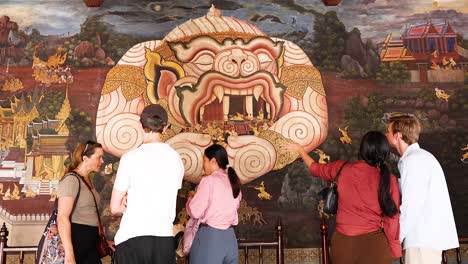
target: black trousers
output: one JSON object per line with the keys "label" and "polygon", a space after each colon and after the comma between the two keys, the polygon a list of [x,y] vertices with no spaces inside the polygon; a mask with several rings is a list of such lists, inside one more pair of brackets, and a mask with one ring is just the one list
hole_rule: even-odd
{"label": "black trousers", "polygon": [[176,264],[174,242],[174,237],[141,236],[138,237],[135,237],[117,245],[114,257],[114,264],[120,264]]}
{"label": "black trousers", "polygon": [[101,261],[97,251],[97,246],[96,246],[99,236],[99,231],[97,226],[92,226],[73,223],[71,225],[71,232],[73,249],[74,251],[76,264],[101,264]]}

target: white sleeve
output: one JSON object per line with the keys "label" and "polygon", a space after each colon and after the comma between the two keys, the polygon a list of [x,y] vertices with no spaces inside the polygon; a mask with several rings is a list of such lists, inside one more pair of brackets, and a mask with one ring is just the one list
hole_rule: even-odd
{"label": "white sleeve", "polygon": [[117,172],[116,177],[113,188],[119,191],[127,192],[130,187],[130,177],[132,174],[130,161],[128,159],[127,160],[125,155],[123,155],[120,160],[119,165]]}
{"label": "white sleeve", "polygon": [[410,231],[416,228],[421,216],[424,203],[429,187],[429,173],[425,171],[426,169],[423,161],[416,156],[412,157],[409,157],[399,165],[401,177],[401,189],[402,201],[400,209],[400,240],[402,243]]}
{"label": "white sleeve", "polygon": [[182,188],[183,179],[185,172],[184,164],[183,163],[182,159],[181,159],[179,154],[177,152],[177,156],[179,160],[178,161],[178,165],[179,181],[179,189]]}

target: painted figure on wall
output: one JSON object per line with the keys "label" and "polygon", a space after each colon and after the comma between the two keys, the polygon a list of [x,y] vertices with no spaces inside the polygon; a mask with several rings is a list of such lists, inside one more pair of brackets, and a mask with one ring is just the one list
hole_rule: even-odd
{"label": "painted figure on wall", "polygon": [[[202,154],[204,149],[212,144],[213,138],[226,146],[230,160],[244,183],[251,181],[273,170],[282,168],[296,159],[296,155],[286,151],[283,146],[292,140],[302,145],[306,150],[311,151],[323,142],[327,136],[328,124],[327,104],[320,74],[302,49],[290,41],[268,37],[256,27],[244,21],[231,17],[222,16],[220,11],[212,7],[206,16],[190,20],[176,27],[163,40],[149,41],[138,44],[131,48],[108,74],[102,90],[96,121],[96,135],[105,150],[118,157],[142,143],[142,130],[139,124],[139,115],[146,104],[159,104],[166,108],[170,114],[171,127],[166,139],[183,157],[186,172],[185,179],[197,183],[202,173]],[[247,128],[253,125],[260,128],[255,134]],[[212,131],[219,129],[215,137],[205,129]]]}

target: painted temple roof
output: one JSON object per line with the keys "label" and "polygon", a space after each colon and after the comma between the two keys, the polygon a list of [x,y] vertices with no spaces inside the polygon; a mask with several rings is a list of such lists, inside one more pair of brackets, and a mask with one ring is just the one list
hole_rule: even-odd
{"label": "painted temple roof", "polygon": [[383,47],[380,53],[381,62],[382,61],[388,62],[395,61],[412,61],[416,60],[416,59],[408,49],[404,47],[404,45],[402,39],[398,36],[394,36],[390,33],[385,40],[383,44]]}
{"label": "painted temple roof", "polygon": [[454,31],[448,22],[434,24],[431,22],[426,22],[428,23],[416,24],[410,25],[410,26],[406,28],[402,35],[403,40],[404,39],[413,38],[420,38],[424,37],[428,35],[451,36],[456,36],[455,32]]}

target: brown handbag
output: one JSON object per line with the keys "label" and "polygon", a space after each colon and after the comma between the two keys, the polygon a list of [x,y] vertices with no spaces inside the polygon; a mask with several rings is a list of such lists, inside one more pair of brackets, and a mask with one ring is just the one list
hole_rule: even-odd
{"label": "brown handbag", "polygon": [[83,181],[87,187],[90,191],[93,197],[93,199],[95,203],[97,216],[98,216],[99,226],[99,237],[96,244],[98,255],[102,258],[112,254],[112,252],[107,243],[107,241],[104,234],[104,230],[101,221],[97,203],[93,191],[92,193],[92,189],[87,182],[83,179]]}
{"label": "brown handbag", "polygon": [[[111,255],[111,251],[107,243],[107,241],[104,234],[102,225],[100,219],[99,222],[99,237],[97,243],[97,248],[98,254],[101,258]],[[99,218],[99,213],[98,216]]]}

